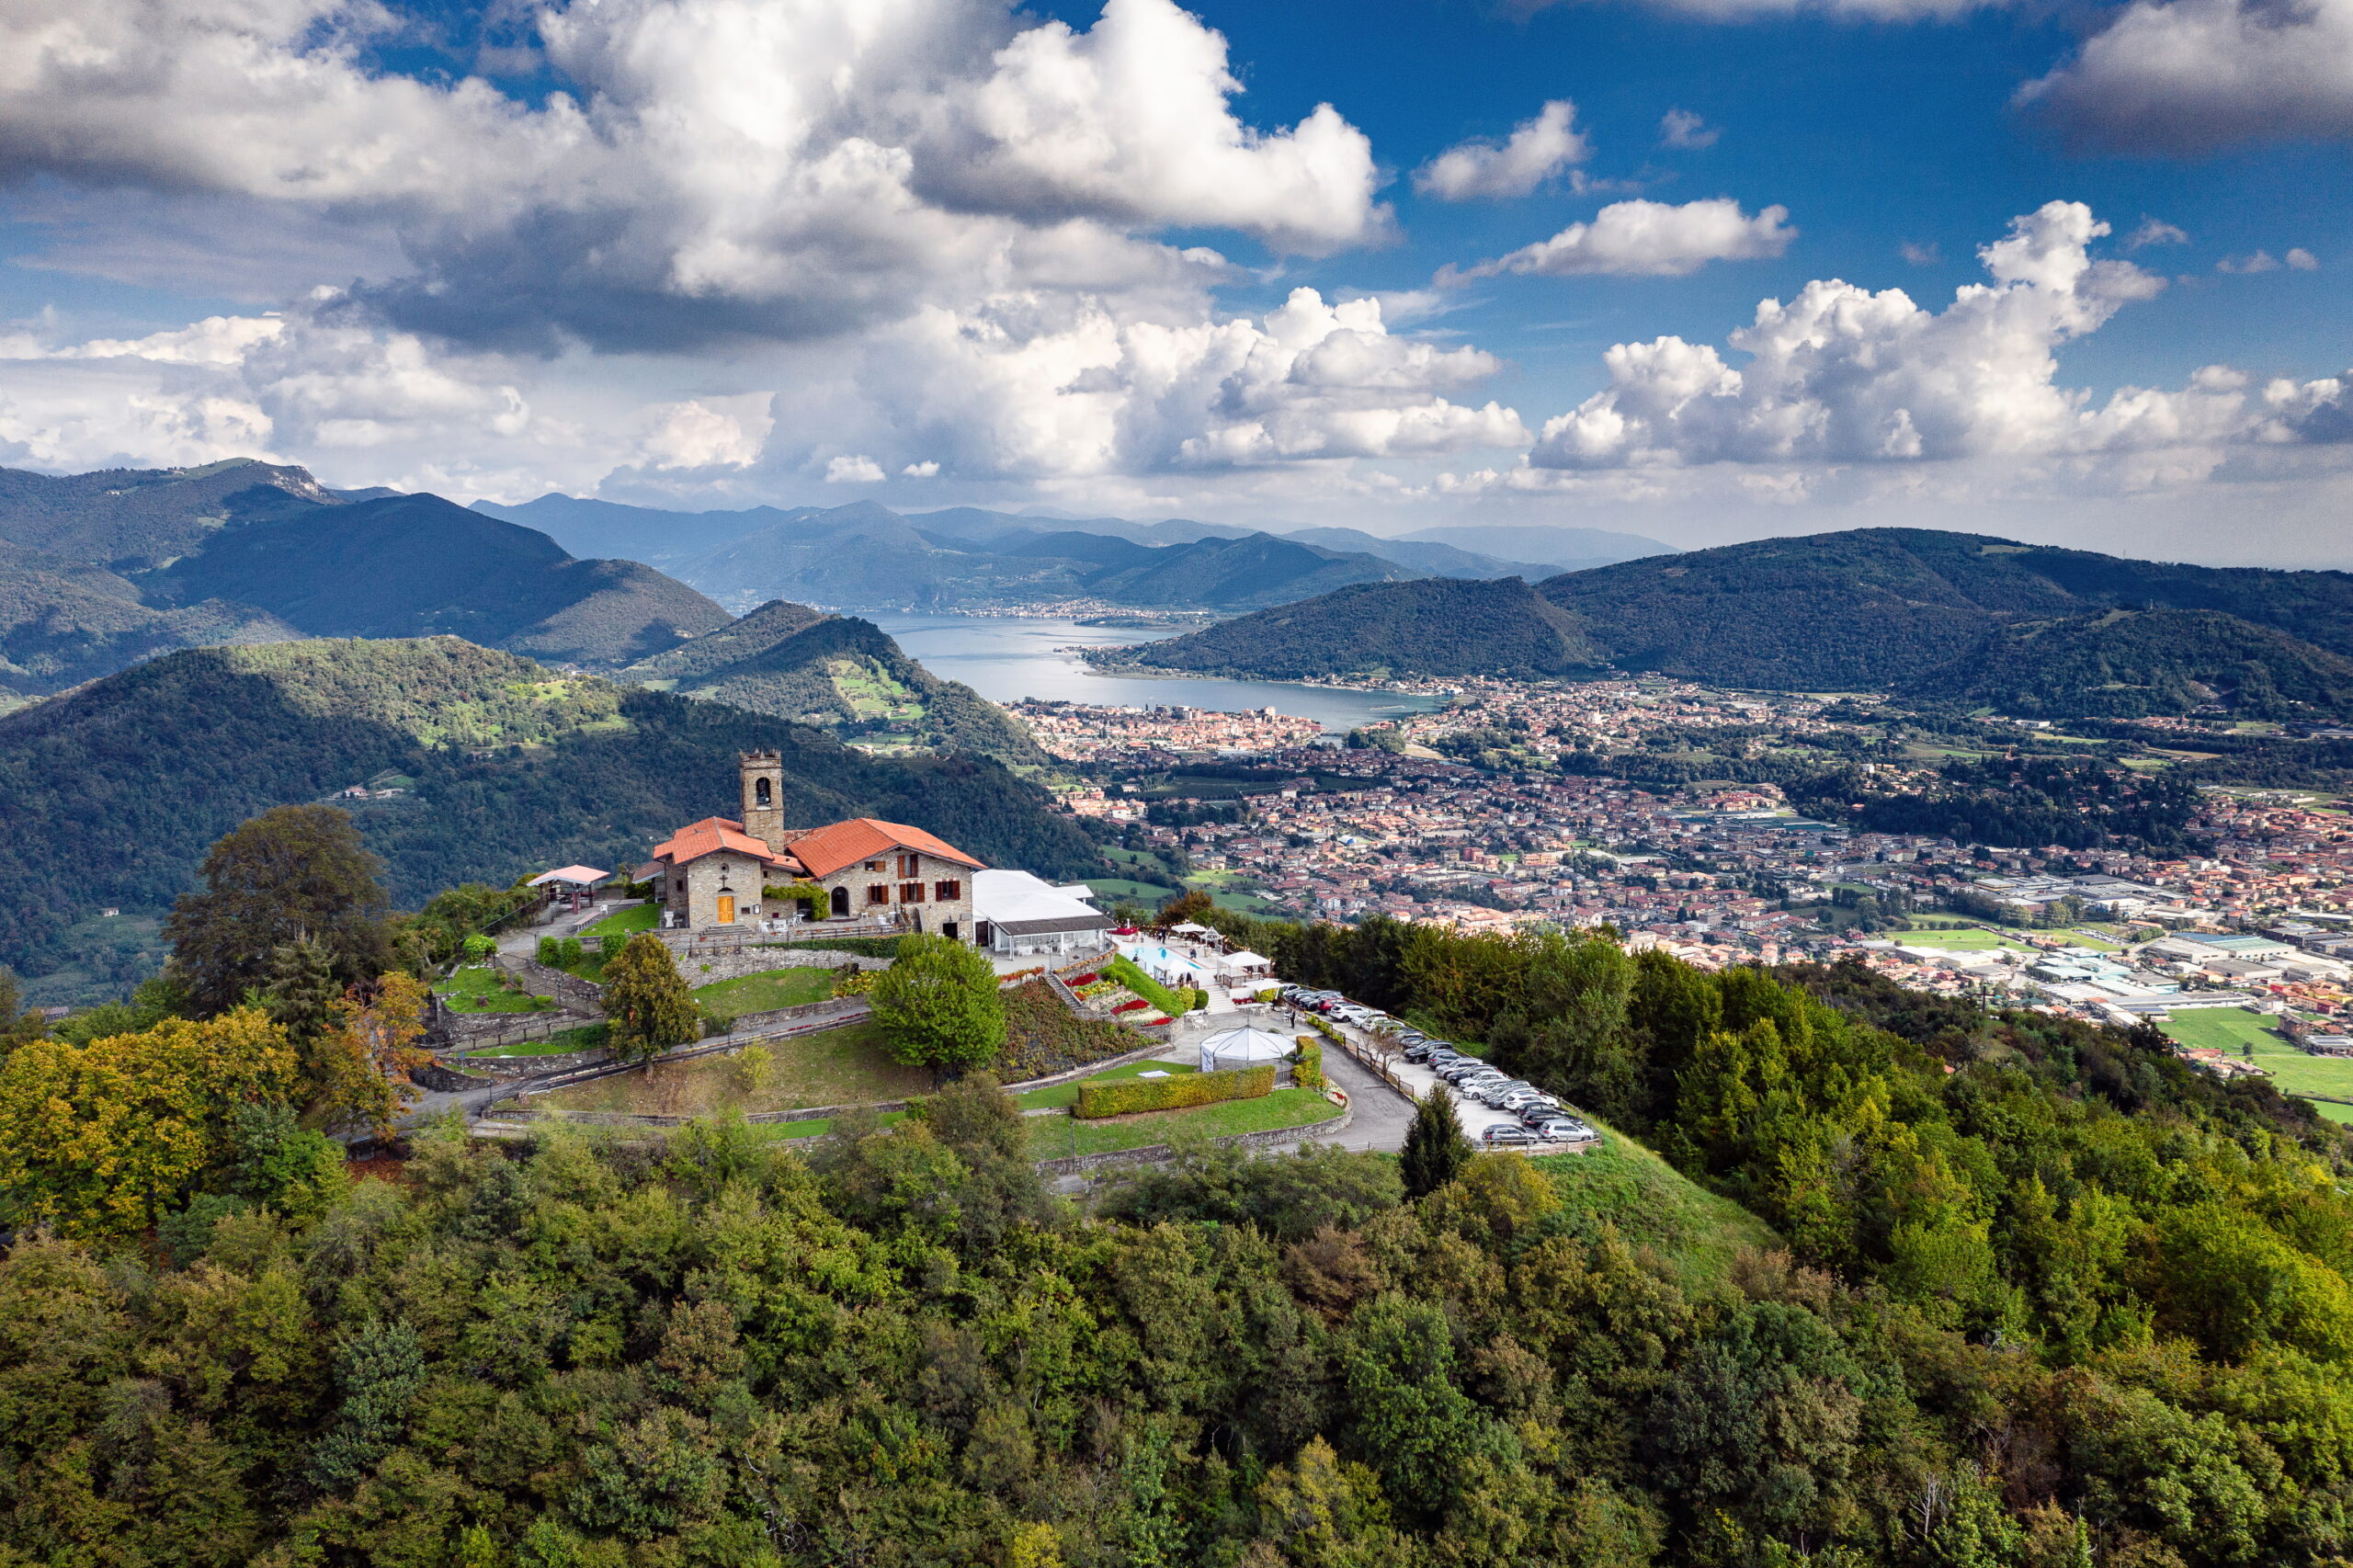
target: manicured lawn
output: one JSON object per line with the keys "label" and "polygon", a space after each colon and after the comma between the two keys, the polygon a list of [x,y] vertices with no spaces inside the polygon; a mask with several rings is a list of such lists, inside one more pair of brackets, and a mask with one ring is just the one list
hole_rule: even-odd
{"label": "manicured lawn", "polygon": [[1688,1281],[1722,1284],[1733,1257],[1745,1248],[1768,1250],[1784,1244],[1763,1221],[1733,1200],[1700,1187],[1649,1148],[1581,1109],[1575,1113],[1604,1134],[1600,1146],[1584,1153],[1533,1156],[1529,1163],[1552,1177],[1565,1200],[1575,1231],[1597,1239],[1606,1224],[1629,1242],[1649,1246],[1677,1267]]}
{"label": "manicured lawn", "polygon": [[830,995],[834,971],[830,968],[795,967],[765,971],[696,988],[693,994],[698,1002],[717,1013],[732,1017],[782,1008],[826,999]]}
{"label": "manicured lawn", "polygon": [[453,1011],[462,1013],[523,1013],[540,1010],[533,995],[512,988],[505,976],[486,964],[460,967],[451,976],[433,987]]}
{"label": "manicured lawn", "polygon": [[2302,1051],[2273,1031],[2268,1018],[2247,1010],[2213,1008],[2179,1012],[2160,1028],[2177,1042],[2195,1048],[2216,1047],[2242,1060],[2251,1047],[2254,1060],[2283,1093],[2302,1096],[2332,1096],[2334,1100],[2314,1099],[2313,1103],[2324,1117],[2341,1123],[2353,1124],[2353,1059],[2313,1056]]}
{"label": "manicured lawn", "polygon": [[1311,1089],[1287,1088],[1256,1099],[1232,1101],[1180,1110],[1145,1113],[1084,1123],[1074,1118],[1035,1118],[1030,1128],[1030,1153],[1033,1158],[1046,1159],[1139,1148],[1164,1142],[1174,1132],[1214,1137],[1311,1125],[1340,1117],[1341,1108]]}
{"label": "manicured lawn", "polygon": [[630,935],[656,928],[660,912],[658,905],[647,903],[637,904],[607,916],[585,928],[581,935],[585,945],[592,946],[606,934]]}
{"label": "manicured lawn", "polygon": [[546,1109],[702,1117],[734,1109],[747,1114],[818,1106],[865,1104],[924,1095],[934,1087],[928,1069],[904,1066],[890,1058],[879,1026],[868,1021],[769,1043],[771,1061],[767,1086],[748,1094],[742,1088],[737,1057],[722,1055],[661,1064],[567,1087],[532,1103]]}
{"label": "manicured lawn", "polygon": [[[1025,1110],[1074,1107],[1077,1101],[1080,1080],[1073,1080],[1064,1084],[1026,1092],[1017,1097],[1018,1105]],[[1172,1074],[1196,1073],[1197,1065],[1181,1062],[1147,1060],[1120,1066],[1089,1075],[1089,1081],[1132,1078],[1151,1071],[1162,1071]]]}

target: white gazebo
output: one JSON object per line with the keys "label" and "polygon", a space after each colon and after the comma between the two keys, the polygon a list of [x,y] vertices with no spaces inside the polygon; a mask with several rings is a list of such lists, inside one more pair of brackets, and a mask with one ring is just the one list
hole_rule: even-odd
{"label": "white gazebo", "polygon": [[1211,960],[1216,970],[1231,977],[1256,978],[1271,972],[1273,960],[1247,949],[1220,955]]}
{"label": "white gazebo", "polygon": [[1205,1072],[1233,1069],[1279,1062],[1290,1056],[1295,1048],[1290,1040],[1263,1029],[1243,1026],[1205,1036],[1199,1043],[1200,1070]]}
{"label": "white gazebo", "polygon": [[1170,928],[1168,934],[1171,937],[1214,937],[1219,934],[1210,928],[1187,920]]}

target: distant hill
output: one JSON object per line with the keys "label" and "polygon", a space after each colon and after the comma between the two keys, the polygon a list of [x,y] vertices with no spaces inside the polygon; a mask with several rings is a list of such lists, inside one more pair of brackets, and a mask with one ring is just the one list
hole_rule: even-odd
{"label": "distant hill", "polygon": [[1448,542],[1384,538],[1347,528],[1320,528],[1292,530],[1279,537],[1335,551],[1365,553],[1438,575],[1473,578],[1519,576],[1532,580],[1547,574],[1544,562],[1500,558]]}
{"label": "distant hill", "polygon": [[1151,608],[1245,608],[1293,602],[1354,584],[1404,581],[1422,575],[1415,569],[1363,553],[1342,553],[1263,533],[1234,540],[1207,539],[1154,551],[1151,560],[1088,577],[1086,590],[1093,596]]}
{"label": "distant hill", "polygon": [[108,470],[63,477],[0,468],[0,540],[68,560],[99,562],[129,572],[152,568],[202,548],[217,531],[234,522],[259,520],[338,499],[303,470],[240,459],[182,470]]}
{"label": "distant hill", "polygon": [[[1563,613],[1557,658],[1759,689],[1885,690],[2032,713],[2182,713],[2211,701],[2245,712],[2348,711],[2341,665],[2353,653],[2353,574],[2162,564],[1934,530],[1870,529],[1767,540],[1640,560],[1547,578],[1532,593]],[[1445,676],[1483,673],[1498,664],[1481,641],[1435,623],[1461,611],[1461,596],[1420,584],[1370,586],[1113,654],[1124,662],[1293,677],[1384,667]],[[1523,608],[1513,616],[1514,663],[1542,669],[1542,649]]]}
{"label": "distant hill", "polygon": [[1676,547],[1642,536],[1586,528],[1490,525],[1459,525],[1427,528],[1401,536],[1401,542],[1429,541],[1494,557],[1525,561],[1549,566],[1554,571],[1587,569],[1650,556],[1677,553]]}
{"label": "distant hill", "polygon": [[2353,713],[2353,661],[2273,629],[2211,610],[2115,610],[2090,616],[2005,624],[1952,664],[1925,673],[1903,690],[1919,699],[1944,699],[2027,718],[2140,717],[2185,713],[2211,703],[2244,717],[2277,720]]}
{"label": "distant hill", "polygon": [[782,509],[765,506],[733,511],[681,512],[550,494],[514,506],[481,500],[472,504],[472,510],[543,532],[569,552],[585,558],[621,558],[666,568],[683,563],[761,528],[814,514],[818,508]]}
{"label": "distant hill", "polygon": [[371,779],[393,778],[404,792],[351,803],[369,845],[386,859],[388,885],[407,907],[462,879],[506,884],[521,872],[573,862],[627,867],[676,824],[733,807],[738,750],[771,746],[785,755],[787,812],[811,823],[859,813],[919,824],[989,861],[1062,879],[1101,872],[1090,841],[1038,792],[990,761],[972,757],[869,758],[812,728],[723,706],[557,674],[512,655],[442,639],[314,642],[171,653],[0,720],[0,960],[35,976],[72,964],[101,906],[122,908],[127,920],[168,907],[212,839],[267,805],[317,800]]}
{"label": "distant hill", "polygon": [[892,638],[867,620],[828,615],[786,601],[770,601],[732,625],[624,670],[621,678],[665,687],[685,696],[806,722],[843,734],[924,748],[966,751],[1006,763],[1042,764],[1048,759],[1019,722],[961,683],[939,679],[905,653]]}
{"label": "distant hill", "polygon": [[308,506],[275,520],[236,526],[157,575],[155,589],[185,603],[212,597],[257,607],[312,634],[370,637],[453,634],[546,658],[608,665],[625,663],[727,623],[726,612],[693,590],[637,562],[574,560],[544,534],[473,512],[430,494],[411,494],[347,505]]}
{"label": "distant hill", "polygon": [[1095,663],[1290,679],[1343,674],[1388,676],[1496,675],[1535,679],[1577,673],[1602,662],[1574,620],[1516,577],[1489,582],[1431,578],[1399,584],[1368,584],[1344,588],[1312,601],[1263,610],[1171,640],[1090,653]]}
{"label": "distant hill", "polygon": [[0,695],[42,697],[162,653],[205,644],[262,642],[301,636],[300,632],[264,612],[211,599],[176,609],[157,609],[142,603],[133,584],[100,567],[68,562],[0,544]]}

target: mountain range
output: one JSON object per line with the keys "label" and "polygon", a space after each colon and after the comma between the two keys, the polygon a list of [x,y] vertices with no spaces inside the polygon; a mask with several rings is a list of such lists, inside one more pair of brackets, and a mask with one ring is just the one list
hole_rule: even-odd
{"label": "mountain range", "polygon": [[125,974],[93,974],[94,955],[169,906],[214,838],[267,806],[334,798],[352,810],[398,903],[407,907],[463,879],[505,885],[519,873],[573,862],[624,869],[677,824],[732,809],[739,749],[771,746],[785,757],[787,807],[799,821],[867,814],[922,824],[988,861],[1061,878],[1100,873],[1092,842],[1038,791],[993,762],[968,756],[867,756],[806,724],[558,671],[517,656],[444,637],[308,642],[172,653],[0,719],[0,962],[52,981],[35,989],[40,998],[66,1002],[109,994],[152,969],[153,952]]}
{"label": "mountain range", "polygon": [[[1002,513],[970,506],[901,515],[870,501],[829,509],[757,507],[728,512],[677,513],[551,494],[517,506],[477,502],[474,509],[544,530],[568,549],[587,553],[626,553],[661,567],[723,602],[740,605],[776,597],[865,609],[956,609],[1087,597],[1142,608],[1245,609],[1308,597],[1353,583],[1399,581],[1429,575],[1482,579],[1541,576],[1563,565],[1589,565],[1671,551],[1654,540],[1584,529],[1438,529],[1403,540],[1337,527],[1277,530],[1178,519],[1073,518]],[[1509,536],[1529,551],[1524,558],[1485,553],[1451,535]]]}
{"label": "mountain range", "polygon": [[339,495],[301,470],[243,460],[188,470],[124,471],[62,477],[0,469],[0,703],[49,695],[163,653],[190,646],[257,643],[316,635],[390,637],[453,633],[540,658],[613,667],[728,624],[732,617],[702,595],[636,561],[576,560],[542,534],[470,511],[430,494]]}
{"label": "mountain range", "polygon": [[[1461,677],[1509,670],[1561,676],[1613,669],[1768,689],[1874,690],[2036,716],[2176,714],[2211,706],[2266,718],[2353,712],[2353,574],[2157,563],[1938,530],[1874,528],[1745,543],[1552,575],[1516,596],[1495,585],[1450,582],[1368,586],[1233,619],[1184,637],[1094,654],[1097,661],[1240,676],[1309,676],[1364,673]],[[1448,631],[1450,621],[1481,626],[1478,637]]]}

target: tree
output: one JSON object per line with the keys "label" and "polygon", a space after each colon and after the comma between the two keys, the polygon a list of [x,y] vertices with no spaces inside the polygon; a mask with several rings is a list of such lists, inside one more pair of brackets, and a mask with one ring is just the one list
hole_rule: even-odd
{"label": "tree", "polygon": [[47,1028],[41,1013],[24,1009],[17,982],[13,971],[0,965],[0,1063],[19,1045],[40,1037]]}
{"label": "tree", "polygon": [[53,1224],[68,1234],[97,1237],[126,1233],[149,1224],[234,1156],[233,1115],[240,1105],[291,1099],[299,1085],[297,1056],[284,1031],[256,1008],[241,1008],[205,1022],[168,1018],[147,1031],[77,1043],[58,1038],[20,1046],[0,1071],[0,1189],[23,1219]]}
{"label": "tree", "polygon": [[1165,927],[1189,921],[1199,922],[1215,908],[1214,903],[1207,893],[1197,889],[1182,892],[1163,903],[1157,913],[1156,923]]}
{"label": "tree", "polygon": [[1417,1110],[1401,1154],[1400,1167],[1408,1197],[1422,1198],[1456,1178],[1475,1153],[1464,1134],[1450,1096],[1443,1085],[1435,1084],[1417,1101]]}
{"label": "tree", "polygon": [[995,1062],[1006,1039],[1005,1014],[994,967],[979,952],[951,938],[919,933],[902,938],[891,966],[879,977],[871,994],[874,1016],[882,1026],[894,1057],[906,1064],[961,1071]]}
{"label": "tree", "polygon": [[362,845],[348,813],[331,806],[273,807],[214,843],[199,869],[204,887],[180,896],[164,928],[177,972],[196,1011],[209,1017],[239,1006],[249,989],[268,984],[277,949],[307,938],[329,952],[334,978],[343,985],[371,979],[392,965],[384,917],[389,900],[378,881],[382,863]]}
{"label": "tree", "polygon": [[264,1010],[298,1042],[310,1042],[324,1035],[335,1023],[335,1006],[345,989],[334,973],[334,956],[324,943],[305,937],[281,946],[271,954],[270,982],[262,994]]}
{"label": "tree", "polygon": [[381,1141],[392,1137],[395,1119],[406,1108],[414,1072],[430,1061],[430,1054],[415,1046],[425,1030],[426,986],[410,975],[395,972],[383,975],[371,986],[351,988],[334,1004],[335,1027],[305,1050],[304,1068],[310,1117],[332,1131],[366,1131]]}
{"label": "tree", "polygon": [[669,1047],[699,1039],[701,1014],[666,945],[650,931],[634,934],[605,968],[605,1008],[608,1023],[608,1044],[617,1056],[649,1061]]}

